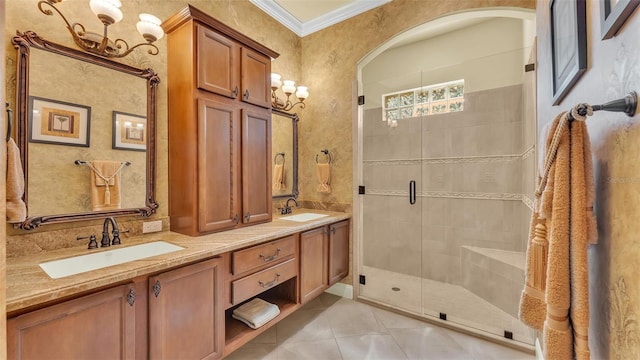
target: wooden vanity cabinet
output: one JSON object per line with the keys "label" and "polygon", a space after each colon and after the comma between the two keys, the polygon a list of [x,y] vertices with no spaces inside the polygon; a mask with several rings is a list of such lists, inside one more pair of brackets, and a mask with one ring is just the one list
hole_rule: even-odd
{"label": "wooden vanity cabinet", "polygon": [[333,285],[348,275],[349,271],[349,234],[350,236],[349,220],[347,220],[329,225],[329,253],[328,270],[329,286]]}
{"label": "wooden vanity cabinet", "polygon": [[169,168],[169,207],[171,230],[193,236],[269,221],[272,217],[271,182],[271,135],[270,70],[271,60],[279,55],[190,5],[161,24],[167,33]]}
{"label": "wooden vanity cabinet", "polygon": [[327,226],[304,232],[300,236],[300,289],[301,303],[303,304],[314,298],[323,292],[328,286],[328,259],[329,243]]}
{"label": "wooden vanity cabinet", "polygon": [[[8,359],[52,358],[69,359],[92,359],[96,358],[125,359],[218,359],[229,354],[283,319],[348,274],[349,264],[349,219],[311,230],[225,253],[212,258],[150,276],[145,275],[132,279],[128,283],[9,318],[7,322]],[[255,297],[259,297],[278,306],[281,312],[274,320],[255,330],[232,318],[232,310]]]}
{"label": "wooden vanity cabinet", "polygon": [[134,283],[116,287],[47,307],[8,319],[7,324],[7,354],[9,359],[94,359],[98,353],[101,358],[110,359],[136,359],[136,353],[136,312]]}
{"label": "wooden vanity cabinet", "polygon": [[303,304],[316,297],[330,286],[336,283],[347,275],[349,271],[349,219],[341,222],[304,232],[300,236],[300,299]]}
{"label": "wooden vanity cabinet", "polygon": [[234,99],[238,99],[248,103],[266,108],[271,108],[270,75],[270,67],[271,61],[270,57],[241,44],[205,26],[196,25],[197,33],[197,88]]}
{"label": "wooden vanity cabinet", "polygon": [[218,359],[222,357],[224,345],[224,311],[222,305],[222,258],[215,258],[149,277],[149,321],[149,359]]}

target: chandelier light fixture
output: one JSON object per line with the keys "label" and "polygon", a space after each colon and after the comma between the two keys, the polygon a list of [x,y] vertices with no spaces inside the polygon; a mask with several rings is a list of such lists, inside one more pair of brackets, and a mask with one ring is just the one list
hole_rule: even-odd
{"label": "chandelier light fixture", "polygon": [[108,38],[108,27],[122,20],[123,14],[120,9],[121,5],[120,0],[90,0],[89,5],[92,11],[104,25],[103,34],[87,31],[83,25],[79,23],[75,23],[71,24],[57,7],[63,0],[42,0],[38,2],[38,9],[46,15],[52,16],[54,10],[65,21],[67,29],[73,38],[75,44],[84,50],[93,54],[108,58],[120,58],[126,56],[135,49],[142,46],[147,46],[151,48],[147,52],[152,55],[157,55],[159,52],[158,48],[153,43],[163,37],[164,32],[160,25],[161,23],[160,19],[152,15],[143,13],[139,15],[139,21],[136,26],[138,31],[146,41],[131,47],[124,39],[118,39],[112,40]]}
{"label": "chandelier light fixture", "polygon": [[[300,105],[301,110],[305,108],[305,100],[309,95],[308,88],[304,86],[298,86],[297,89],[293,80],[286,80],[282,81],[280,75],[275,73],[271,73],[272,104],[272,108],[277,110],[288,111],[292,110],[296,105]],[[277,91],[280,87],[282,91],[286,96],[286,101],[278,97]],[[295,94],[298,101],[294,103],[291,100],[291,95]]]}

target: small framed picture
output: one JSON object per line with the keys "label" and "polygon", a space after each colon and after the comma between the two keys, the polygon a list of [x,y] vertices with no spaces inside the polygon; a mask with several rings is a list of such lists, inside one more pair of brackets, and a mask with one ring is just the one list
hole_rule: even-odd
{"label": "small framed picture", "polygon": [[552,0],[550,4],[551,46],[553,82],[553,105],[558,105],[571,89],[587,68],[587,38],[586,15],[586,0]]}
{"label": "small framed picture", "polygon": [[112,149],[139,151],[146,151],[147,138],[148,134],[147,123],[146,117],[138,115],[125,113],[121,112],[113,111]]}
{"label": "small framed picture", "polygon": [[90,127],[91,107],[32,96],[29,96],[29,142],[42,143],[73,146],[90,147]]}
{"label": "small framed picture", "polygon": [[610,39],[615,36],[626,20],[640,3],[640,0],[600,0],[601,26],[601,32],[602,40]]}

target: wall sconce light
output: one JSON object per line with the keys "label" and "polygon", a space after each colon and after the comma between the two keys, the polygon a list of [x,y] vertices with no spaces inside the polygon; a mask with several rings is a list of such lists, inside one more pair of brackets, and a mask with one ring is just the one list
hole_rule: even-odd
{"label": "wall sconce light", "polygon": [[[46,15],[53,16],[53,10],[59,14],[65,22],[68,30],[77,46],[86,51],[103,57],[112,58],[120,58],[127,55],[140,46],[148,46],[152,48],[147,51],[152,55],[157,55],[159,52],[158,48],[152,43],[163,37],[164,32],[160,25],[161,20],[151,14],[139,14],[139,21],[136,26],[138,31],[146,41],[131,47],[125,40],[121,39],[112,40],[107,37],[108,26],[116,23],[122,20],[123,14],[120,9],[121,5],[120,0],[90,0],[89,5],[92,11],[104,25],[103,34],[86,31],[84,26],[79,23],[70,24],[69,22],[56,5],[64,0],[42,0],[38,2],[38,9]],[[52,9],[43,8],[45,5]]]}
{"label": "wall sconce light", "polygon": [[[296,90],[295,81],[287,80],[281,81],[281,76],[275,73],[271,73],[272,104],[272,108],[277,110],[288,111],[299,104],[303,110],[305,107],[304,101],[309,95],[308,88],[304,86],[298,86]],[[286,101],[279,98],[276,92],[280,87],[286,96]],[[298,99],[298,102],[294,103],[290,100],[291,95],[295,93],[296,98]]]}

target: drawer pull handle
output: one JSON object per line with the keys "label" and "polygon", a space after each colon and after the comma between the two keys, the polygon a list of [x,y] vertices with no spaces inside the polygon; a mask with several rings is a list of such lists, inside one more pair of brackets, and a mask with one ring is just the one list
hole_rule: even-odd
{"label": "drawer pull handle", "polygon": [[270,256],[266,256],[262,254],[259,254],[259,256],[264,262],[268,262],[273,260],[277,258],[278,257],[281,250],[278,248],[277,248],[275,253],[274,254]]}
{"label": "drawer pull handle", "polygon": [[277,273],[274,280],[267,283],[265,283],[259,280],[258,283],[261,287],[265,288],[269,288],[273,286],[278,282],[280,276],[281,275]]}

